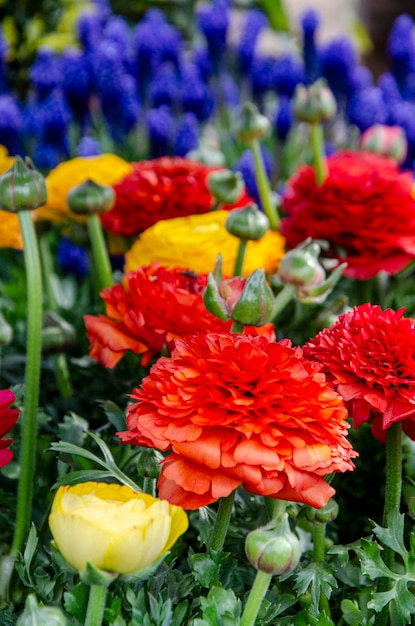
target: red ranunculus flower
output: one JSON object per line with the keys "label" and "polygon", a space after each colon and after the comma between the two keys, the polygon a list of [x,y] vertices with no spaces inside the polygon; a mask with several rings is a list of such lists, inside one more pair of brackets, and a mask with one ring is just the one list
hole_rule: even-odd
{"label": "red ranunculus flower", "polygon": [[385,442],[386,432],[393,422],[402,421],[404,430],[411,439],[415,439],[415,320],[403,317],[403,309],[396,311],[390,309],[383,311],[379,306],[366,303],[339,317],[338,321],[329,328],[322,331],[304,347],[304,355],[321,363],[328,378],[334,382],[336,388],[350,407],[355,429],[364,422],[372,422],[372,432],[377,439]]}
{"label": "red ranunculus flower", "polygon": [[327,255],[349,263],[344,273],[348,277],[361,280],[369,279],[382,270],[393,274],[403,269],[415,256],[415,202],[413,195],[415,181],[411,173],[400,173],[396,161],[378,155],[365,152],[342,151],[328,157],[329,175],[322,185],[316,185],[313,168],[304,165],[288,182],[283,199],[283,210],[286,216],[282,224],[282,232],[290,249],[309,237],[328,241],[330,245]]}
{"label": "red ranunculus flower", "polygon": [[2,437],[10,432],[18,419],[19,413],[18,409],[9,408],[15,400],[15,395],[9,390],[5,389],[0,391],[0,467],[3,467],[11,461],[13,457],[13,452],[7,448],[12,443],[12,439],[2,439]]}
{"label": "red ranunculus flower", "polygon": [[[135,236],[161,220],[197,214],[206,213],[211,210],[215,202],[207,186],[207,175],[219,169],[211,167],[180,157],[161,157],[161,158],[133,163],[133,171],[125,176],[123,180],[113,186],[116,194],[116,202],[112,210],[105,214],[101,215],[103,225],[111,233],[129,236]],[[222,208],[233,208],[245,206],[248,202],[252,201],[244,190],[237,203]]]}
{"label": "red ranunculus flower", "polygon": [[[84,319],[90,344],[90,355],[106,367],[113,368],[128,350],[142,355],[142,364],[147,365],[151,357],[161,352],[164,345],[171,351],[176,339],[190,334],[216,332],[230,332],[232,322],[223,322],[207,311],[203,301],[203,292],[207,284],[207,275],[195,273],[189,270],[178,268],[171,269],[155,264],[141,267],[127,275],[127,286],[119,285],[102,290],[101,295],[106,304],[106,315],[93,316],[85,314]],[[267,324],[258,329],[246,326],[246,332],[254,334],[266,332],[273,336],[273,324]]]}
{"label": "red ranunculus flower", "polygon": [[159,497],[188,509],[196,509],[227,495],[240,486],[251,493],[309,504],[318,508],[324,505],[335,492],[323,478],[331,472],[343,472],[354,468],[351,458],[356,455],[347,439],[347,412],[341,398],[327,382],[318,365],[305,359],[300,348],[292,348],[289,340],[273,341],[268,337],[216,333],[205,335],[193,335],[177,342],[171,358],[161,357],[144,380],[140,389],[134,389],[132,397],[136,402],[128,407],[127,431],[118,433],[123,442],[172,452],[163,462],[159,485]]}

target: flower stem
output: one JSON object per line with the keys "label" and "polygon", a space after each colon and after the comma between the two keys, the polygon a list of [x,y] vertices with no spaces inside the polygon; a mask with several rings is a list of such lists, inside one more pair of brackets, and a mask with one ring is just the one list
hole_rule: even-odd
{"label": "flower stem", "polygon": [[91,243],[92,251],[97,277],[99,291],[113,285],[112,271],[107,248],[100,219],[97,214],[87,216],[87,227]]}
{"label": "flower stem", "polygon": [[219,505],[216,520],[208,546],[209,550],[221,551],[223,547],[227,532],[232,512],[235,495],[235,491],[234,491],[226,497],[221,498],[219,501]]}
{"label": "flower stem", "polygon": [[[385,495],[383,518],[383,526],[387,528],[389,515],[400,508],[402,483],[402,422],[396,422],[387,430],[386,453],[386,472]],[[382,556],[387,566],[391,568],[394,561],[394,551],[385,545]]]}
{"label": "flower stem", "polygon": [[252,587],[246,604],[243,613],[240,624],[240,626],[254,626],[262,601],[267,591],[273,575],[258,570],[254,583]]}
{"label": "flower stem", "polygon": [[91,585],[90,588],[87,612],[84,626],[101,626],[103,619],[107,590],[107,586],[103,585]]}
{"label": "flower stem", "polygon": [[233,275],[236,276],[241,276],[242,274],[244,260],[246,252],[247,245],[248,241],[240,238],[239,242],[237,255],[235,263]]}
{"label": "flower stem", "polygon": [[[315,563],[325,562],[326,552],[325,547],[326,527],[326,523],[315,521],[313,527],[313,558]],[[331,613],[327,596],[323,593],[320,593],[320,598],[319,603],[321,612],[325,613],[330,618]]]}
{"label": "flower stem", "polygon": [[285,285],[281,291],[279,292],[274,301],[273,310],[271,318],[274,321],[279,314],[287,305],[293,298],[295,294],[296,289],[294,285]]}
{"label": "flower stem", "polygon": [[232,324],[231,329],[231,333],[238,334],[242,334],[244,331],[244,325],[239,323],[240,322],[233,321]]}
{"label": "flower stem", "polygon": [[311,132],[311,141],[313,152],[313,158],[316,181],[317,185],[322,185],[327,176],[327,164],[324,152],[324,143],[323,130],[321,125],[318,121],[310,124]]}
{"label": "flower stem", "polygon": [[280,225],[280,219],[276,208],[272,198],[272,192],[266,172],[259,141],[256,139],[250,142],[250,146],[253,154],[255,167],[255,174],[259,193],[264,211],[269,220],[271,229],[274,230],[278,230]]}
{"label": "flower stem", "polygon": [[19,221],[24,244],[24,255],[26,272],[27,292],[27,356],[25,376],[25,389],[24,410],[22,423],[20,461],[20,472],[18,486],[15,529],[10,554],[14,559],[21,550],[26,536],[30,520],[36,456],[37,414],[39,391],[41,355],[42,301],[42,281],[39,251],[32,217],[29,211],[19,211]]}

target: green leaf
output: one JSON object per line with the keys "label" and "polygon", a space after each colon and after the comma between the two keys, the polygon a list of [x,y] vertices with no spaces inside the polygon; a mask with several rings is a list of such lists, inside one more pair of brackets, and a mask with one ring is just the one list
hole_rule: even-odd
{"label": "green leaf", "polygon": [[305,593],[310,589],[313,609],[317,611],[319,607],[321,594],[324,594],[328,598],[330,598],[332,593],[332,589],[337,587],[337,582],[333,575],[332,570],[326,563],[316,563],[312,562],[303,569],[298,572],[295,576],[296,581],[294,588],[300,596]]}
{"label": "green leaf", "polygon": [[70,472],[57,479],[52,488],[52,490],[64,485],[74,485],[82,482],[93,481],[104,481],[108,478],[113,478],[113,473],[105,470],[75,470],[77,471]]}
{"label": "green leaf", "polygon": [[375,541],[371,541],[366,539],[362,539],[361,544],[361,549],[357,549],[361,564],[362,573],[367,576],[372,580],[383,577],[392,578],[396,577],[394,573],[385,565],[380,555],[381,547]]}
{"label": "green leaf", "polygon": [[219,566],[218,559],[212,558],[212,555],[202,554],[193,554],[189,556],[189,562],[192,568],[195,579],[203,588],[209,588],[213,582],[217,581]]}
{"label": "green leaf", "polygon": [[212,587],[206,598],[201,597],[201,604],[203,615],[201,619],[194,620],[194,626],[236,626],[240,623],[241,609],[241,604],[239,600],[231,589],[226,590],[221,587]]}
{"label": "green leaf", "polygon": [[354,602],[348,599],[346,599],[341,602],[341,608],[344,621],[350,626],[359,626],[364,623],[363,620],[362,612]]}
{"label": "green leaf", "polygon": [[64,592],[64,607],[67,612],[78,620],[82,624],[84,623],[85,619],[89,595],[89,590],[88,586],[80,582],[69,592]]}
{"label": "green leaf", "polygon": [[121,409],[115,402],[109,401],[103,400],[105,401],[98,401],[104,412],[108,420],[114,427],[116,431],[120,431],[125,430],[126,425],[125,420],[125,410]]}
{"label": "green leaf", "polygon": [[375,524],[373,531],[374,533],[382,543],[390,548],[400,555],[405,561],[407,556],[407,551],[403,540],[404,534],[404,518],[405,516],[397,511],[393,511],[388,517],[388,526],[385,528],[379,526]]}

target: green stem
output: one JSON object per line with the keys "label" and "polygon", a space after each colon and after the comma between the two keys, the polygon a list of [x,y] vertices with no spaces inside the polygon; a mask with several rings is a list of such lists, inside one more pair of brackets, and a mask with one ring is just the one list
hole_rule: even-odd
{"label": "green stem", "polygon": [[[315,563],[320,563],[325,561],[326,553],[325,545],[326,529],[326,523],[319,522],[315,521],[313,527],[313,559]],[[330,618],[331,613],[327,596],[323,593],[320,593],[320,599],[319,603],[321,612],[325,613]]]}
{"label": "green stem", "polygon": [[103,619],[107,589],[106,585],[91,585],[90,588],[87,612],[84,626],[101,626]]}
{"label": "green stem", "polygon": [[318,122],[310,123],[311,133],[311,141],[313,152],[313,158],[316,181],[317,185],[322,185],[327,176],[327,163],[324,152],[324,139],[322,125]]}
{"label": "green stem", "polygon": [[27,355],[25,377],[25,389],[24,410],[21,428],[20,471],[18,486],[15,529],[10,553],[11,557],[17,557],[25,540],[30,520],[36,456],[37,414],[39,391],[41,355],[42,303],[42,281],[39,251],[32,217],[29,211],[19,211],[19,219],[24,245],[24,255],[26,272],[27,292]]}
{"label": "green stem", "polygon": [[58,390],[60,394],[63,399],[68,399],[72,397],[73,391],[67,359],[65,354],[63,352],[53,355],[54,371],[55,378]]}
{"label": "green stem", "polygon": [[231,329],[231,333],[238,334],[243,334],[244,330],[244,325],[238,322],[234,321],[232,323]]}
{"label": "green stem", "polygon": [[281,291],[279,292],[274,301],[273,310],[271,318],[274,321],[279,314],[295,296],[296,287],[293,285],[285,285]]}
{"label": "green stem", "polygon": [[87,226],[91,244],[93,257],[97,275],[99,291],[113,285],[113,280],[111,266],[103,232],[102,225],[98,214],[88,216],[87,221]]}
{"label": "green stem", "polygon": [[236,491],[234,491],[226,497],[219,499],[219,505],[214,528],[211,535],[208,547],[209,550],[221,551],[223,547],[227,532],[232,512],[235,495]]}
{"label": "green stem", "polygon": [[280,219],[275,205],[272,198],[272,192],[266,172],[259,140],[255,139],[250,144],[254,159],[256,180],[260,197],[264,211],[269,220],[271,229],[274,230],[278,230],[280,225]]}
{"label": "green stem", "polygon": [[262,601],[267,591],[273,574],[268,574],[262,571],[258,571],[253,585],[249,594],[247,602],[241,619],[240,626],[254,626]]}
{"label": "green stem", "polygon": [[240,239],[239,242],[237,256],[235,262],[234,270],[233,275],[236,276],[242,276],[243,265],[247,247],[247,240]]}

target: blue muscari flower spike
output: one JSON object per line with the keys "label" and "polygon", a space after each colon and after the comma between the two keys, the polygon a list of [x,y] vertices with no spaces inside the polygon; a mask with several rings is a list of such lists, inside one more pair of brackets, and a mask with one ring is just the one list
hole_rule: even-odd
{"label": "blue muscari flower spike", "polygon": [[122,74],[118,79],[119,89],[117,95],[108,95],[101,97],[101,107],[112,137],[117,142],[121,142],[137,123],[141,112],[141,108],[137,94],[137,86],[134,77],[128,74]]}
{"label": "blue muscari flower spike", "polygon": [[279,139],[283,142],[285,141],[292,126],[294,122],[294,116],[293,112],[292,105],[290,98],[286,96],[281,96],[278,102],[278,106],[275,117],[274,126],[277,135]]}
{"label": "blue muscari flower spike", "polygon": [[351,94],[357,91],[373,86],[373,76],[370,70],[363,66],[357,66],[351,74],[350,81],[350,86]]}
{"label": "blue muscari flower spike", "polygon": [[0,96],[0,144],[4,145],[11,155],[20,154],[22,150],[20,135],[23,121],[18,101],[13,95],[5,94]]}
{"label": "blue muscari flower spike", "polygon": [[315,36],[317,30],[320,22],[319,15],[314,9],[309,9],[301,15],[301,24],[303,32],[303,58],[304,62],[306,79],[308,84],[315,82],[320,75],[318,54],[316,45]]}
{"label": "blue muscari flower spike", "polygon": [[78,281],[82,281],[88,274],[90,270],[90,264],[87,251],[71,242],[71,240],[63,236],[58,243],[57,254],[57,263],[59,267],[64,274],[74,275]]}
{"label": "blue muscari flower spike", "polygon": [[[239,159],[234,165],[233,170],[241,172],[249,196],[257,203],[260,208],[262,207],[256,180],[254,159],[252,151],[248,149],[244,151]],[[274,164],[273,159],[269,152],[262,146],[261,148],[264,159],[265,167],[268,177],[271,178],[272,169]]]}
{"label": "blue muscari flower spike", "polygon": [[62,154],[62,153],[58,146],[47,144],[41,143],[36,146],[33,152],[33,159],[35,163],[37,168],[43,172],[48,172],[58,166],[61,162],[67,158],[67,154]]}
{"label": "blue muscari flower spike", "polygon": [[209,53],[208,48],[204,45],[195,45],[193,50],[193,54],[192,59],[202,80],[208,82],[214,71],[212,60]]}
{"label": "blue muscari flower spike", "polygon": [[182,101],[182,107],[184,111],[194,113],[200,122],[203,122],[210,118],[213,113],[215,105],[214,98],[211,90],[207,84],[203,81],[198,73],[196,66],[190,63],[182,64],[182,73],[180,86]]}
{"label": "blue muscari flower spike", "polygon": [[118,50],[124,69],[128,71],[133,71],[132,33],[126,20],[119,16],[113,16],[108,21],[103,31],[103,38],[113,43]]}
{"label": "blue muscari flower spike", "polygon": [[29,78],[32,86],[34,87],[41,98],[45,98],[50,92],[53,89],[61,84],[62,77],[61,64],[60,60],[50,48],[43,47],[38,50],[36,59],[29,69]]}
{"label": "blue muscari flower spike", "polygon": [[150,106],[156,108],[163,105],[167,105],[173,107],[179,100],[180,95],[179,93],[178,80],[174,66],[170,63],[165,63],[159,67],[149,86],[148,95]]}
{"label": "blue muscari flower spike", "polygon": [[415,103],[402,100],[399,102],[395,102],[390,109],[390,124],[399,126],[404,130],[408,144],[408,157],[406,161],[400,165],[403,168],[408,167],[409,165],[413,166],[413,162],[415,155]]}
{"label": "blue muscari flower spike", "polygon": [[96,12],[103,25],[112,14],[112,10],[111,5],[109,0],[92,0],[92,4],[94,5]]}
{"label": "blue muscari flower spike", "polygon": [[220,85],[221,97],[224,103],[228,108],[233,109],[239,107],[241,103],[241,95],[238,86],[235,81],[231,74],[227,73],[223,73],[220,77]]}
{"label": "blue muscari flower spike", "polygon": [[258,37],[263,29],[267,27],[269,23],[268,19],[264,13],[258,9],[250,9],[245,12],[244,24],[242,28],[240,39],[237,45],[237,52],[238,66],[240,71],[243,75],[247,75],[250,72],[252,63],[255,55],[255,48],[257,43]]}
{"label": "blue muscari flower spike", "polygon": [[80,50],[73,48],[68,48],[63,52],[61,57],[62,77],[62,88],[74,116],[82,126],[86,122],[88,115],[88,101],[92,91],[92,80],[91,67],[84,55]]}
{"label": "blue muscari flower spike", "polygon": [[72,118],[69,107],[63,92],[61,88],[55,88],[48,96],[42,105],[42,135],[45,142],[57,145],[62,145],[62,138],[65,136]]}
{"label": "blue muscari flower spike", "polygon": [[96,156],[102,153],[100,142],[96,139],[92,137],[88,136],[83,136],[80,140],[76,149],[76,153],[78,157],[83,157]]}
{"label": "blue muscari flower spike", "polygon": [[356,92],[351,98],[348,104],[347,110],[349,122],[357,126],[361,132],[364,132],[366,129],[375,124],[385,124],[388,118],[388,113],[387,108],[383,100],[382,91],[377,87],[370,87]]}
{"label": "blue muscari flower spike", "polygon": [[5,59],[8,48],[8,44],[6,38],[4,37],[3,30],[0,25],[0,94],[8,92],[7,77],[7,72]]}
{"label": "blue muscari flower spike", "polygon": [[113,99],[117,100],[121,97],[120,90],[120,81],[124,71],[121,58],[120,57],[116,45],[109,41],[103,40],[97,49],[94,56],[94,70],[95,86],[101,99]]}
{"label": "blue muscari flower spike", "polygon": [[319,56],[321,72],[326,79],[337,100],[343,100],[348,98],[351,87],[354,70],[357,64],[357,56],[356,51],[352,42],[348,37],[337,37],[321,48]]}
{"label": "blue muscari flower spike", "polygon": [[389,57],[391,62],[392,70],[402,93],[404,93],[408,75],[415,71],[415,52],[414,29],[414,20],[407,14],[401,14],[394,22],[390,31],[387,48]]}
{"label": "blue muscari flower spike", "polygon": [[183,157],[192,150],[196,149],[198,147],[199,139],[199,125],[196,116],[191,113],[187,113],[179,120],[175,134],[173,151],[174,155]]}
{"label": "blue muscari flower spike", "polygon": [[274,86],[275,58],[260,56],[254,58],[251,67],[251,85],[253,96],[260,106],[262,103],[262,99],[266,92],[271,90]]}
{"label": "blue muscari flower spike", "polygon": [[273,67],[273,86],[280,96],[281,95],[292,97],[297,85],[305,82],[305,73],[304,66],[301,60],[290,54],[283,54],[275,60],[275,63]]}
{"label": "blue muscari flower spike", "polygon": [[102,21],[99,15],[95,12],[88,11],[81,14],[78,18],[76,25],[77,38],[82,45],[86,52],[92,52],[98,45],[100,41],[102,32]]}
{"label": "blue muscari flower spike", "polygon": [[151,109],[147,111],[146,118],[146,123],[150,146],[150,157],[155,158],[167,155],[170,151],[170,147],[173,137],[175,123],[169,107],[163,106],[156,109]]}
{"label": "blue muscari flower spike", "polygon": [[393,125],[393,111],[395,106],[401,102],[402,98],[397,84],[393,74],[389,72],[384,72],[379,78],[377,83],[382,92],[383,102],[384,100],[388,113],[387,124]]}
{"label": "blue muscari flower spike", "polygon": [[226,50],[227,42],[227,35],[229,24],[229,4],[227,0],[213,0],[212,5],[205,5],[197,12],[197,21],[200,29],[203,33],[206,39],[211,57],[216,71],[219,71],[219,65],[223,59]]}

